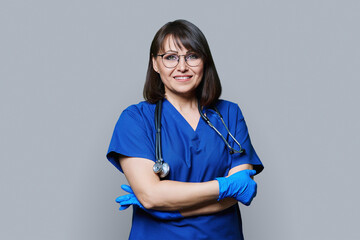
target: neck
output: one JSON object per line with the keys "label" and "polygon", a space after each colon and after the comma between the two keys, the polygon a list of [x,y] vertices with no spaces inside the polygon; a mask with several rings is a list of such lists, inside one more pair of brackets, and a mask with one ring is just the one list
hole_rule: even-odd
{"label": "neck", "polygon": [[198,101],[196,97],[197,96],[181,96],[177,95],[165,94],[165,98],[176,108],[181,111],[183,110],[190,109],[197,109],[198,105]]}

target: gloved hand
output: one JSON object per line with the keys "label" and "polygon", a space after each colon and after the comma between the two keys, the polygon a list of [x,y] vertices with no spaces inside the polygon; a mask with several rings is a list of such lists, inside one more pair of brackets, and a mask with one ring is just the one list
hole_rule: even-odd
{"label": "gloved hand", "polygon": [[118,197],[116,200],[120,205],[119,211],[120,210],[121,211],[127,209],[130,205],[134,205],[139,207],[148,213],[157,218],[165,220],[171,220],[183,218],[179,211],[158,211],[144,208],[143,206],[138,200],[135,195],[130,186],[126,185],[122,185],[121,188],[125,191],[129,193],[129,194]]}
{"label": "gloved hand", "polygon": [[219,184],[219,196],[218,201],[224,198],[231,197],[236,199],[245,205],[248,206],[256,195],[257,185],[255,181],[250,178],[257,173],[255,170],[250,170],[246,169],[235,173],[227,177],[222,177],[216,178]]}

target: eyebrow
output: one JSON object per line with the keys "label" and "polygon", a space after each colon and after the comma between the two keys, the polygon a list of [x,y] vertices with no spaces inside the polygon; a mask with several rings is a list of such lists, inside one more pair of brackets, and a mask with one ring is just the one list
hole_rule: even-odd
{"label": "eyebrow", "polygon": [[[164,52],[167,53],[177,53],[178,55],[178,51],[173,50],[169,50],[169,51]],[[195,51],[189,50],[186,52],[186,54],[194,52]]]}

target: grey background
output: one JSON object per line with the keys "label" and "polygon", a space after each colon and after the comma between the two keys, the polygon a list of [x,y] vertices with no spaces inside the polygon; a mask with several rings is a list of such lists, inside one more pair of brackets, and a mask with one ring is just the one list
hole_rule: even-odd
{"label": "grey background", "polygon": [[129,105],[141,101],[150,43],[156,31],[166,22],[181,18],[191,21],[203,31],[209,42],[223,86],[223,98],[239,103],[247,121],[253,143],[265,166],[264,172],[256,178],[259,184],[258,195],[250,207],[241,207],[246,239],[328,239],[360,239],[359,227],[359,146],[360,140],[359,85],[360,41],[359,23],[360,1],[311,0],[291,1],[192,1],[121,1],[109,0],[15,1],[1,0],[0,5],[0,105],[1,109],[0,140],[0,180],[1,188],[0,221],[0,239],[127,239],[131,222],[131,209],[120,213],[114,199],[122,193],[120,185],[126,182],[123,176],[106,160],[105,156],[115,122],[123,109]]}

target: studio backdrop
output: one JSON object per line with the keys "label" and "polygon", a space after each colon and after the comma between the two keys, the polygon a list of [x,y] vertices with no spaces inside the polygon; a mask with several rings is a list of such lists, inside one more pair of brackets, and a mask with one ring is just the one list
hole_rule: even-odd
{"label": "studio backdrop", "polygon": [[264,171],[257,177],[258,193],[250,207],[240,206],[246,240],[272,239],[277,240],[351,240],[360,239],[358,228],[360,194],[357,185],[360,181],[358,173],[360,134],[359,89],[360,43],[360,2],[355,0],[251,1],[149,1],[79,0],[47,1],[1,0],[0,5],[0,177],[1,193],[0,216],[0,240],[31,239],[73,240],[127,239],[131,225],[131,208],[119,213],[115,198],[125,193],[119,187],[127,182],[123,175],[107,161],[105,157],[113,129],[120,114],[127,106],[141,101],[151,40],[158,29],[167,22],[179,19],[189,20],[199,27],[207,38],[223,87],[222,98],[238,103],[244,114],[253,144],[265,167]]}

